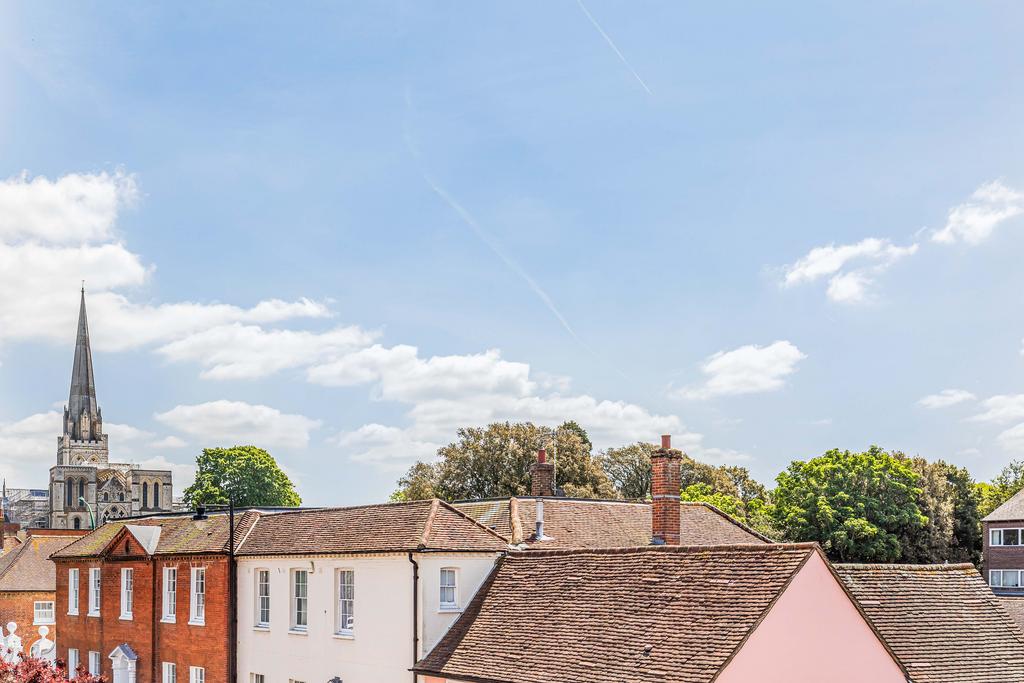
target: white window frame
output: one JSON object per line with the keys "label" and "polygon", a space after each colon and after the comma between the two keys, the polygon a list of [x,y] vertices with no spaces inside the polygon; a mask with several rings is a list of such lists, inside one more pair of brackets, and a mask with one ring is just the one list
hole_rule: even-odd
{"label": "white window frame", "polygon": [[70,568],[68,574],[68,606],[67,615],[79,615],[79,586],[80,570],[77,568]]}
{"label": "white window frame", "polygon": [[175,566],[164,566],[162,574],[162,614],[161,621],[167,623],[176,623],[176,612],[177,574],[178,568]]}
{"label": "white window frame", "polygon": [[266,683],[266,678],[264,674],[250,673],[250,683]]}
{"label": "white window frame", "polygon": [[335,583],[337,594],[335,619],[336,623],[335,635],[347,637],[354,637],[354,615],[355,593],[354,570],[350,568],[341,568],[335,572]]}
{"label": "white window frame", "polygon": [[125,620],[131,620],[133,617],[133,596],[134,570],[131,568],[122,568],[121,572],[120,619]]}
{"label": "white window frame", "polygon": [[33,625],[51,625],[55,623],[55,603],[51,600],[46,600],[42,601],[33,601]]}
{"label": "white window frame", "polygon": [[254,571],[255,583],[255,602],[254,623],[256,628],[265,629],[269,629],[270,625],[271,609],[271,573],[269,569],[265,568],[258,568]]}
{"label": "white window frame", "polygon": [[189,625],[205,625],[206,587],[206,567],[192,567],[190,574],[190,610]]}
{"label": "white window frame", "polygon": [[80,662],[79,655],[79,650],[76,648],[68,648],[67,667],[67,671],[68,679],[71,680],[75,679],[78,666]]}
{"label": "white window frame", "polygon": [[89,659],[88,664],[88,672],[94,676],[99,676],[101,672],[101,663],[100,652],[96,651],[89,651],[88,655]]}
{"label": "white window frame", "polygon": [[88,612],[87,616],[92,617],[99,617],[101,608],[101,585],[102,579],[101,568],[92,566],[89,570],[89,599]]}
{"label": "white window frame", "polygon": [[176,683],[176,664],[171,662],[162,662],[162,683]]}
{"label": "white window frame", "polygon": [[[989,585],[993,587],[1015,589],[1024,589],[1024,585],[1021,584],[1023,578],[1024,570],[1016,569],[993,569],[989,571]],[[1004,580],[1004,574],[1017,574],[1017,586],[1006,586]],[[997,574],[999,578],[997,583],[996,579]]]}
{"label": "white window frame", "polygon": [[189,677],[189,683],[205,683],[205,667],[190,666]]}
{"label": "white window frame", "polygon": [[[454,567],[442,567],[439,573],[439,611],[447,612],[450,611],[459,611],[458,573],[458,569]],[[446,591],[450,591],[451,595],[451,600],[446,600]],[[446,577],[451,577],[451,582],[446,584]]]}
{"label": "white window frame", "polygon": [[[309,610],[309,571],[305,569],[291,569],[290,574],[290,632],[303,633],[308,632]],[[302,584],[304,591],[299,596],[299,583],[298,578],[301,574],[303,578]],[[300,620],[304,622],[300,624]]]}
{"label": "white window frame", "polygon": [[[993,547],[1017,547],[1024,546],[1024,528],[1010,527],[1002,527],[990,529],[989,545]],[[1018,531],[1018,544],[1008,544],[1004,545],[1003,538],[1005,531]],[[995,540],[998,538],[998,542]]]}

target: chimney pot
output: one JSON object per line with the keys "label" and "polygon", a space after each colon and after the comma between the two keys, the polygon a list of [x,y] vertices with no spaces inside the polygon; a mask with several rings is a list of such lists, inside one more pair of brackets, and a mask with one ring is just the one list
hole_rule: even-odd
{"label": "chimney pot", "polygon": [[666,450],[671,449],[671,435],[661,435],[661,449]]}
{"label": "chimney pot", "polygon": [[538,452],[537,458],[537,462],[542,464],[546,462],[546,449],[541,448]]}

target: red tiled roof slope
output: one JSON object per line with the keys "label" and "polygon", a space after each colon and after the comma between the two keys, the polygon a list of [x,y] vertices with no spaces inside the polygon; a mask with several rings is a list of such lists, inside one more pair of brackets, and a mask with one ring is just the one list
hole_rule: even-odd
{"label": "red tiled roof slope", "polygon": [[839,565],[835,569],[890,647],[910,673],[914,683],[992,683],[1024,681],[1024,635],[1000,604],[973,565]]}
{"label": "red tiled roof slope", "polygon": [[1015,622],[1024,630],[1024,596],[1011,596],[999,595],[997,598],[999,602]]}
{"label": "red tiled roof slope", "polygon": [[56,591],[56,571],[54,563],[49,560],[50,556],[77,540],[79,536],[60,536],[43,535],[28,537],[20,546],[4,555],[0,563],[0,591]]}
{"label": "red tiled roof slope", "polygon": [[[190,513],[179,516],[165,516],[109,522],[55,554],[55,558],[95,557],[101,554],[125,526],[160,526],[161,530],[158,545],[153,555],[212,554],[222,554],[228,552],[230,534],[228,514],[218,513],[209,515],[205,520],[194,520]],[[235,517],[235,531],[236,547],[260,516],[257,511],[243,511]]]}
{"label": "red tiled roof slope", "polygon": [[[646,502],[544,498],[546,541],[535,543],[533,538],[536,521],[536,498],[521,497],[510,499],[457,502],[453,506],[516,543],[525,542],[535,549],[558,549],[643,546],[650,543],[652,526],[650,503]],[[772,542],[709,504],[697,502],[682,502],[680,508],[682,544],[690,545],[758,544]]]}
{"label": "red tiled roof slope", "polygon": [[486,552],[507,550],[508,544],[504,538],[444,502],[435,499],[412,502],[285,512],[263,515],[239,548],[239,555],[356,553],[361,552],[403,552],[423,549]]}
{"label": "red tiled roof slope", "polygon": [[516,552],[503,558],[462,615],[430,654],[416,665],[417,672],[453,679],[506,683],[652,683],[657,682],[710,683],[816,547],[812,544],[762,544],[707,547],[667,546],[594,550]]}

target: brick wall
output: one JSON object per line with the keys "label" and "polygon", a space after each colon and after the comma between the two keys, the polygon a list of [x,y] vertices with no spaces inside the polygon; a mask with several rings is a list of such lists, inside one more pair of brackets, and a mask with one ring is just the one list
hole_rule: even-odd
{"label": "brick wall", "polygon": [[[1024,521],[1012,522],[983,522],[983,561],[982,570],[987,583],[989,579],[989,569],[1024,569],[1024,546],[990,546],[990,530],[1004,528],[1019,528],[1024,529]],[[1024,588],[1019,590],[1024,595]]]}
{"label": "brick wall", "polygon": [[[13,591],[9,592],[0,592],[0,622],[3,626],[6,634],[6,624],[12,621],[17,624],[17,635],[21,637],[22,641],[23,652],[27,654],[32,644],[39,639],[38,630],[39,626],[34,624],[34,602],[39,601],[55,601],[55,594],[50,592]],[[56,624],[48,624],[49,632],[48,636],[49,640],[55,640]]]}
{"label": "brick wall", "polygon": [[[137,654],[136,683],[157,683],[161,680],[162,662],[176,663],[178,683],[187,683],[191,665],[206,668],[206,683],[227,683],[229,672],[228,558],[224,556],[198,556],[162,557],[156,560],[124,552],[120,544],[116,543],[108,557],[91,561],[57,560],[57,621],[62,635],[58,645],[58,656],[66,660],[68,647],[78,647],[81,662],[87,663],[87,651],[100,651],[102,673],[112,679],[110,653],[119,645],[127,642]],[[206,567],[206,612],[204,625],[189,625],[191,567]],[[162,589],[163,567],[178,568],[176,591],[176,618],[174,623],[162,623]],[[87,617],[89,567],[101,567],[101,617]],[[134,569],[133,607],[131,620],[121,619],[121,569]],[[68,616],[68,569],[78,567],[80,571],[79,616]]]}
{"label": "brick wall", "polygon": [[651,455],[652,467],[652,536],[662,540],[665,544],[676,545],[680,544],[680,506],[681,464],[682,452],[668,447],[663,447]]}

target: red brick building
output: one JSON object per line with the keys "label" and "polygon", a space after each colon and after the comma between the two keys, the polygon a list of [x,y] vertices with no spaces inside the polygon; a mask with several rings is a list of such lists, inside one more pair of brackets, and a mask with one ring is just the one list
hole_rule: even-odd
{"label": "red brick building", "polygon": [[[229,518],[225,513],[206,516],[170,516],[109,523],[52,556],[56,565],[57,625],[63,635],[58,642],[58,656],[72,664],[83,663],[90,671],[104,675],[113,683],[228,683],[233,660],[232,611],[229,606],[233,560],[229,551]],[[252,512],[236,516],[236,545],[257,517]]]}
{"label": "red brick building", "polygon": [[1009,499],[983,519],[983,573],[986,580],[995,592],[999,594],[1024,596],[1024,489]]}
{"label": "red brick building", "polygon": [[0,558],[0,624],[5,625],[13,620],[18,626],[17,635],[21,637],[24,653],[30,653],[33,644],[39,639],[38,630],[41,625],[49,629],[48,639],[56,639],[55,574],[54,565],[49,559],[50,555],[62,549],[86,533],[67,530],[29,529],[26,537]]}

